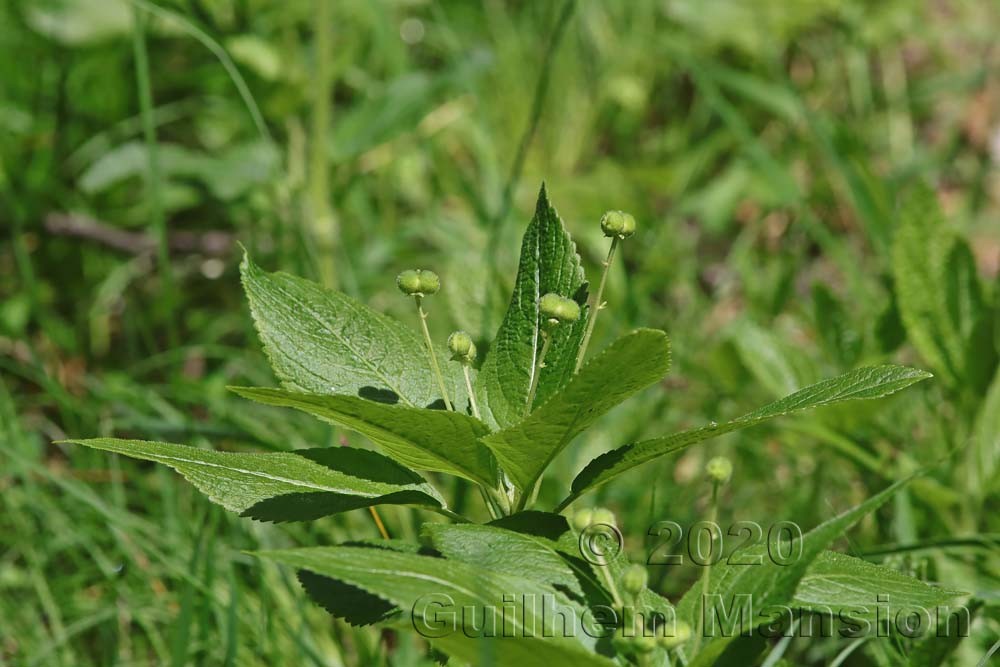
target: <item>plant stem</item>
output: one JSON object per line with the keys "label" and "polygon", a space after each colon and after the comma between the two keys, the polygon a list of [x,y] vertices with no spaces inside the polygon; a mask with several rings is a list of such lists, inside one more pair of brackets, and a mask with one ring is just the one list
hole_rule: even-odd
{"label": "plant stem", "polygon": [[423,333],[430,359],[432,369],[436,377],[441,394],[447,410],[452,411],[453,407],[449,399],[448,395],[441,371],[435,353],[433,344],[427,324],[427,315],[422,306],[421,296],[414,296]]}
{"label": "plant stem", "polygon": [[583,364],[586,353],[595,325],[598,313],[603,309],[602,297],[610,267],[613,260],[619,239],[619,236],[614,236],[606,259],[603,263],[603,270],[598,289],[591,307],[591,311],[588,316],[588,321],[586,331],[579,350],[576,362],[575,372],[579,371]]}
{"label": "plant stem", "polygon": [[375,507],[373,506],[369,506],[369,510],[382,537],[387,540],[391,538],[390,537]]}
{"label": "plant stem", "polygon": [[162,297],[161,312],[165,314],[167,335],[170,346],[175,348],[178,342],[176,323],[178,319],[174,309],[174,294],[172,270],[170,262],[165,216],[162,199],[162,182],[157,139],[153,114],[153,104],[147,48],[145,38],[146,13],[138,8],[133,8],[134,23],[133,44],[141,119],[147,154],[147,167],[146,182],[154,237],[157,241],[157,259],[162,280]]}
{"label": "plant stem", "polygon": [[[704,567],[701,578],[702,598],[702,612],[698,614],[697,618],[692,655],[697,655],[700,646],[703,627],[704,608],[705,600],[708,594],[710,582],[711,566],[710,563]],[[709,520],[712,523],[716,522],[718,514],[718,490],[720,485],[718,481],[713,480]]]}
{"label": "plant stem", "polygon": [[481,415],[478,408],[472,384],[468,365],[463,364],[463,371],[469,398],[470,404],[474,417],[481,420]]}
{"label": "plant stem", "polygon": [[546,331],[542,330],[543,341],[543,345],[540,352],[532,378],[527,399],[527,409],[530,414],[536,393],[541,371],[544,366],[544,360],[551,343],[551,337]]}

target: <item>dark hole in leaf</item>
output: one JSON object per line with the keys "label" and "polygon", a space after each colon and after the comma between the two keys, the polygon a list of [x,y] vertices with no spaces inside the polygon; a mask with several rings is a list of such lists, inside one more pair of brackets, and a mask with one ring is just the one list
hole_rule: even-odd
{"label": "dark hole in leaf", "polygon": [[439,398],[431,403],[432,404],[426,405],[427,409],[438,410],[445,410],[446,408],[445,404],[443,400]]}
{"label": "dark hole in leaf", "polygon": [[589,281],[584,281],[577,289],[571,298],[581,306],[585,306],[589,298]]}

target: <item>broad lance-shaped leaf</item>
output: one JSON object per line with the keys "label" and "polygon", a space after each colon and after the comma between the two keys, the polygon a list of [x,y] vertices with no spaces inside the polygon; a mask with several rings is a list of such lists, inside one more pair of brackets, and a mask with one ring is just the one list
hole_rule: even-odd
{"label": "broad lance-shaped leaf", "polygon": [[490,486],[495,486],[496,465],[489,450],[478,439],[489,432],[486,426],[472,417],[456,412],[390,405],[351,396],[308,394],[273,388],[229,387],[237,394],[258,402],[276,406],[291,407],[357,431],[382,447],[389,456],[411,468],[449,473]]}
{"label": "broad lance-shaped leaf", "polygon": [[662,378],[669,369],[670,359],[669,340],[664,332],[650,329],[639,329],[619,339],[587,363],[558,393],[518,424],[484,438],[513,483],[522,491],[530,492],[536,481],[559,452],[576,436],[609,410],[640,390]]}
{"label": "broad lance-shaped leaf", "polygon": [[[907,478],[896,483],[854,507],[812,529],[801,538],[786,546],[788,553],[798,555],[793,562],[782,566],[769,557],[767,544],[760,543],[739,552],[739,559],[733,562],[724,559],[712,567],[706,599],[703,595],[703,588],[700,582],[692,586],[677,605],[678,618],[685,620],[693,628],[702,628],[703,641],[700,652],[689,662],[690,667],[710,667],[739,632],[769,622],[769,616],[757,614],[766,608],[789,603],[808,568],[828,545],[863,517],[877,508],[912,478]],[[711,624],[720,622],[720,616],[712,611],[720,606],[724,609],[727,617],[743,624],[734,632]],[[760,564],[736,564],[749,562],[759,556]]]}
{"label": "broad lance-shaped leaf", "polygon": [[518,271],[510,304],[477,379],[476,389],[484,419],[493,427],[504,428],[517,423],[529,412],[527,400],[536,358],[542,344],[538,301],[542,295],[551,292],[575,299],[583,306],[580,319],[572,325],[557,328],[540,376],[534,403],[540,405],[567,382],[574,372],[576,357],[586,324],[586,286],[583,269],[574,244],[557,213],[550,203],[544,185],[540,191],[534,216],[523,237]]}
{"label": "broad lance-shaped leaf", "polygon": [[279,522],[309,520],[344,511],[381,504],[421,505],[436,508],[444,507],[445,503],[435,489],[416,473],[375,452],[347,447],[310,449],[284,453],[246,453],[222,452],[169,443],[106,438],[65,441],[167,465],[181,474],[212,500],[229,510],[258,520]]}
{"label": "broad lance-shaped leaf", "polygon": [[[849,608],[855,610],[854,618],[875,621],[877,607],[883,607],[883,618],[893,619],[899,611],[919,607],[933,612],[937,606],[945,606],[965,593],[930,585],[893,569],[836,552],[824,551],[813,562],[799,583],[790,606],[819,612]],[[885,596],[884,600],[876,600],[876,595]]]}
{"label": "broad lance-shaped leaf", "polygon": [[340,546],[260,552],[259,556],[340,581],[378,596],[400,609],[414,627],[436,647],[464,663],[516,667],[549,667],[570,663],[582,667],[613,667],[616,663],[594,652],[595,640],[583,628],[583,609],[552,588],[529,579],[487,569],[459,561],[371,548]]}
{"label": "broad lance-shaped leaf", "polygon": [[662,437],[625,445],[596,457],[578,474],[573,483],[571,495],[559,505],[560,510],[584,493],[639,465],[711,438],[759,424],[772,419],[808,409],[852,400],[871,399],[884,397],[933,375],[924,371],[900,366],[884,365],[873,367],[864,367],[817,383],[729,422],[717,425],[713,424]]}
{"label": "broad lance-shaped leaf", "polygon": [[[411,326],[375,311],[343,294],[323,287],[317,283],[284,273],[266,273],[245,255],[240,267],[243,283],[255,325],[273,370],[286,388],[309,393],[355,395],[388,403],[427,407],[442,400],[431,369],[425,344],[417,331],[416,318]],[[446,388],[457,406],[466,406],[468,401],[459,364],[442,364]],[[443,348],[438,348],[438,359],[448,359]]]}

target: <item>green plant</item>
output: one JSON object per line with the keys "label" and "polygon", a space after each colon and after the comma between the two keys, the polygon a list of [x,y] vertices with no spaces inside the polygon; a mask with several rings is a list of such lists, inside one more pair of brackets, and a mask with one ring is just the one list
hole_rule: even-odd
{"label": "green plant", "polygon": [[[780,622],[754,615],[749,607],[791,607],[817,612],[850,604],[890,583],[893,608],[945,604],[962,595],[902,575],[892,569],[826,550],[832,542],[909,481],[904,479],[783,545],[799,556],[789,563],[765,557],[771,545],[752,545],[739,553],[754,565],[717,560],[675,606],[647,586],[647,573],[629,562],[624,550],[590,552],[585,546],[596,536],[613,539],[616,520],[608,510],[582,508],[568,519],[560,513],[585,494],[636,467],[714,437],[816,407],[887,396],[931,376],[922,370],[890,365],[859,368],[802,389],[733,420],[627,444],[600,455],[580,471],[564,499],[552,510],[534,509],[540,481],[555,457],[599,418],[631,396],[661,380],[670,368],[670,347],[666,332],[636,329],[579,364],[601,301],[588,305],[588,286],[576,248],[543,188],[524,238],[511,304],[480,368],[473,378],[474,343],[466,333],[452,334],[446,350],[431,339],[421,299],[437,291],[441,282],[433,272],[405,271],[396,283],[416,301],[422,334],[336,291],[284,273],[265,273],[245,255],[240,269],[253,320],[281,388],[231,387],[239,395],[266,405],[290,407],[365,435],[385,453],[344,446],[277,453],[221,452],[168,443],[104,438],[72,441],[90,447],[162,463],[177,470],[214,501],[243,516],[263,521],[307,521],[354,509],[400,504],[451,519],[423,523],[420,543],[391,540],[261,552],[258,556],[294,566],[309,596],[346,622],[427,630],[432,646],[460,660],[478,664],[555,665],[671,664],[712,665],[722,658],[748,665],[763,648],[752,638],[711,631],[703,625],[705,600],[717,600],[728,610],[751,619],[750,631]],[[450,506],[440,476],[425,478],[416,471],[446,474],[479,488],[492,522],[481,524]],[[544,632],[545,612],[523,603],[513,619],[503,615],[512,597],[546,601],[567,618],[601,618],[588,631]],[[474,609],[447,633],[429,624],[427,601],[446,594],[457,609]],[[632,234],[635,220],[618,213],[601,224],[612,240],[606,269],[619,239]],[[731,478],[732,464],[719,458],[708,467],[714,515],[720,484]]]}

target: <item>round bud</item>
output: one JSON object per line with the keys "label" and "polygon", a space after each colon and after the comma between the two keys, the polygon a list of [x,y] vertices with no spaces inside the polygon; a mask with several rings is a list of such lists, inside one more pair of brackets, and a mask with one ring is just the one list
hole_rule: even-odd
{"label": "round bud", "polygon": [[410,269],[402,272],[397,276],[396,281],[398,287],[402,293],[409,296],[420,293],[420,285],[421,287],[420,275],[418,271]]}
{"label": "round bud", "polygon": [[582,509],[577,511],[573,514],[571,522],[574,529],[578,532],[583,532],[592,523],[594,511],[590,509]]}
{"label": "round bud", "polygon": [[692,635],[691,627],[685,621],[676,621],[673,631],[670,635],[664,634],[659,635],[657,639],[660,646],[666,649],[670,649],[680,645],[687,641]]}
{"label": "round bud", "polygon": [[558,319],[562,298],[560,295],[553,293],[547,293],[540,298],[539,303],[539,308],[543,317],[547,319]]}
{"label": "round bud", "polygon": [[426,295],[431,295],[437,293],[440,288],[440,278],[435,272],[428,270],[418,270],[420,281],[421,292]]}
{"label": "round bud", "polygon": [[402,271],[396,278],[397,285],[402,293],[408,296],[422,296],[434,294],[440,290],[440,280],[438,276],[435,272],[428,270],[411,270]]}
{"label": "round bud", "polygon": [[622,585],[625,591],[633,596],[637,596],[646,588],[648,581],[648,571],[642,565],[636,564],[631,564],[625,571],[622,576]]}
{"label": "round bud", "polygon": [[547,326],[553,327],[563,322],[574,322],[579,319],[581,312],[580,305],[573,300],[554,293],[547,293],[540,298],[539,303],[539,310]]}
{"label": "round bud", "polygon": [[706,473],[711,480],[718,483],[726,483],[730,478],[732,474],[732,464],[728,458],[721,456],[711,458],[706,465]]}
{"label": "round bud", "polygon": [[468,364],[475,360],[477,353],[476,347],[470,335],[463,331],[456,331],[450,335],[447,341],[448,348],[452,355],[451,359],[462,362],[464,364]]}
{"label": "round bud", "polygon": [[598,508],[593,510],[592,519],[592,523],[605,525],[616,526],[616,522],[615,515],[610,510],[603,508]]}
{"label": "round bud", "polygon": [[636,227],[635,218],[631,215],[621,211],[608,211],[602,216],[600,224],[603,232],[606,237],[617,237],[624,239],[629,237],[634,234]]}
{"label": "round bud", "polygon": [[561,300],[558,309],[559,315],[559,319],[564,322],[574,322],[579,319],[581,312],[580,304],[571,299],[565,298]]}

